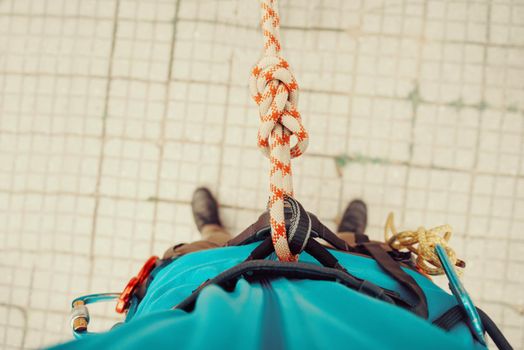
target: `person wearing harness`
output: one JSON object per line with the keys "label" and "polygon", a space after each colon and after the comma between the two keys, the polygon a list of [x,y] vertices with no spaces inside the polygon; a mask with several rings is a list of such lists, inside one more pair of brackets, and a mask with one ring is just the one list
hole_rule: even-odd
{"label": "person wearing harness", "polygon": [[[255,223],[233,238],[222,225],[216,200],[207,188],[199,188],[194,192],[191,204],[195,223],[203,239],[191,243],[175,245],[167,250],[162,258],[150,258],[139,273],[117,297],[117,310],[126,314],[125,322],[118,324],[109,332],[97,334],[88,331],[89,316],[86,305],[95,301],[112,299],[108,295],[91,295],[73,300],[72,326],[75,335],[79,340],[60,345],[55,349],[92,349],[99,348],[132,349],[176,347],[186,349],[316,349],[349,347],[359,349],[485,349],[484,339],[477,339],[465,313],[454,298],[433,284],[427,276],[417,270],[409,252],[400,252],[387,247],[382,243],[370,241],[365,232],[367,221],[367,208],[362,200],[354,200],[346,207],[335,235],[312,214],[304,211],[300,204],[292,199],[286,201],[286,225],[290,234],[303,237],[303,251],[298,262],[278,262],[271,242],[269,216],[266,210]],[[485,329],[500,349],[511,349],[510,345],[489,317],[479,310]]]}
{"label": "person wearing harness", "polygon": [[[350,203],[344,213],[336,235],[313,214],[307,212],[294,196],[291,173],[291,159],[300,156],[307,148],[308,136],[297,110],[298,86],[286,60],[280,56],[279,19],[276,0],[261,0],[261,24],[265,40],[263,57],[251,71],[250,90],[258,106],[261,122],[257,139],[258,146],[270,161],[268,209],[251,225],[233,238],[224,228],[218,214],[218,204],[208,189],[196,189],[192,202],[193,214],[202,239],[192,243],[176,245],[166,251],[162,258],[151,257],[120,293],[92,294],[73,300],[71,322],[73,333],[79,340],[60,345],[55,349],[145,349],[162,349],[174,347],[182,349],[323,349],[342,348],[365,349],[486,349],[485,332],[500,349],[511,349],[510,345],[489,317],[475,307],[456,275],[456,269],[465,265],[447,244],[451,232],[447,225],[428,230],[396,232],[391,217],[387,225],[393,233],[384,243],[373,241],[365,234],[367,211],[365,203],[357,199]],[[90,320],[87,304],[116,299],[116,312],[125,314],[125,321],[107,332],[95,335],[87,330]],[[453,296],[434,284],[428,274],[447,274]],[[297,143],[290,147],[291,136]]]}

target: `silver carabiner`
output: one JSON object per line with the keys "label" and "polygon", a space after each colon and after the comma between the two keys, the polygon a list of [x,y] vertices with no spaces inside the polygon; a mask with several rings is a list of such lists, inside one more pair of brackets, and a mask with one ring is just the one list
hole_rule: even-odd
{"label": "silver carabiner", "polygon": [[86,295],[78,298],[72,301],[72,306],[70,319],[72,331],[76,339],[81,338],[91,333],[88,332],[88,327],[90,320],[89,312],[87,306],[89,304],[106,301],[110,301],[118,299],[121,293],[101,293],[97,294]]}

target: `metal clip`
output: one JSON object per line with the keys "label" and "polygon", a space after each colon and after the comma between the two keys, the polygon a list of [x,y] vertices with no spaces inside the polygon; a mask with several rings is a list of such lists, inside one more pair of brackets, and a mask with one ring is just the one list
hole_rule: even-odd
{"label": "metal clip", "polygon": [[116,312],[121,313],[127,312],[130,306],[131,300],[136,290],[144,283],[145,283],[152,271],[154,269],[159,258],[156,256],[151,256],[144,264],[137,275],[137,276],[132,277],[124,289],[121,293],[104,293],[87,295],[77,298],[72,302],[71,319],[71,326],[75,337],[80,338],[90,333],[87,330],[90,318],[88,309],[86,305],[102,301],[106,301],[117,300]]}
{"label": "metal clip", "polygon": [[70,320],[71,325],[73,334],[76,338],[80,338],[90,333],[88,331],[88,327],[90,320],[89,310],[86,305],[103,301],[111,301],[117,299],[120,295],[120,293],[102,293],[100,294],[94,294],[83,296],[73,300],[72,305]]}

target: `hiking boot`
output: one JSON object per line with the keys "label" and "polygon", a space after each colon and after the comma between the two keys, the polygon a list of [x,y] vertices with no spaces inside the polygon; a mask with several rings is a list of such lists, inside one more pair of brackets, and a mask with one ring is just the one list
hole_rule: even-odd
{"label": "hiking boot", "polygon": [[365,203],[361,200],[357,199],[350,202],[345,211],[341,219],[337,232],[351,232],[357,235],[363,235],[365,231],[367,224],[367,207]]}
{"label": "hiking boot", "polygon": [[202,228],[206,225],[215,225],[222,226],[219,216],[218,211],[218,204],[216,200],[208,189],[204,187],[200,187],[194,191],[191,203],[194,220],[197,227],[200,232],[202,232]]}

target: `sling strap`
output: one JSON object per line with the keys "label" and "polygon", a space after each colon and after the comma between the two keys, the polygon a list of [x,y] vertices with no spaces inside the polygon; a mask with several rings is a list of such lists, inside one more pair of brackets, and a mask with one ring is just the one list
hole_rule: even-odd
{"label": "sling strap", "polygon": [[360,292],[374,298],[393,304],[402,303],[404,302],[396,292],[384,289],[368,281],[358,279],[347,273],[339,269],[299,262],[285,263],[279,261],[265,260],[260,260],[256,260],[246,261],[231,268],[208,280],[195,290],[191,295],[174,307],[174,309],[180,309],[190,313],[193,310],[197,299],[203,289],[210,285],[217,285],[227,291],[233,291],[239,279],[243,278],[250,282],[258,281],[263,278],[274,278],[281,277],[291,279],[302,279],[332,281],[339,283],[349,288]]}
{"label": "sling strap", "polygon": [[398,261],[396,261],[381,247],[379,243],[373,242],[360,243],[360,247],[367,252],[379,264],[381,268],[411,292],[416,299],[416,301],[413,307],[413,312],[418,315],[426,319],[428,318],[428,309],[426,296],[423,291],[412,276],[403,271]]}
{"label": "sling strap", "polygon": [[370,241],[368,235],[367,235],[363,233],[359,233],[355,232],[354,234],[355,242],[357,245],[365,243]]}
{"label": "sling strap", "polygon": [[[484,311],[477,307],[477,311],[482,321],[484,328],[499,350],[509,350],[514,349],[494,322]],[[455,326],[459,323],[467,320],[467,316],[464,311],[459,305],[456,305],[449,309],[436,319],[433,322],[433,324],[447,331],[451,330]]]}
{"label": "sling strap", "polygon": [[431,323],[447,331],[451,330],[454,326],[461,322],[465,319],[465,315],[462,309],[458,304],[449,309]]}
{"label": "sling strap", "polygon": [[[415,299],[415,304],[410,309],[416,314],[423,318],[427,319],[428,315],[427,300],[425,294],[417,283],[410,275],[403,271],[399,262],[391,257],[390,253],[395,253],[395,251],[390,252],[386,252],[379,242],[371,242],[367,236],[362,234],[358,241],[365,241],[357,246],[352,247],[345,241],[341,239],[324,225],[319,220],[314,214],[308,212],[311,224],[311,237],[323,239],[337,249],[348,252],[357,253],[361,253],[371,257],[392,277],[407,289]],[[252,243],[256,241],[265,239],[269,234],[269,214],[265,211],[257,221],[244,230],[244,231],[227,243],[228,246],[241,245]],[[334,263],[330,259],[324,252],[320,253],[319,245],[315,240],[310,239],[307,244],[306,251],[315,252],[320,256],[316,259],[323,259],[328,265]],[[252,253],[252,255],[263,251],[268,255],[273,250],[269,241],[258,246]],[[286,221],[287,223],[291,215],[289,211],[289,218],[286,214]],[[400,261],[405,261],[406,257],[402,256]],[[325,248],[324,251],[328,252]]]}
{"label": "sling strap", "polygon": [[[266,211],[260,215],[256,222],[247,227],[246,229],[226,243],[226,246],[235,246],[244,245],[263,240],[269,235],[270,227],[270,216],[268,211]],[[350,246],[324,225],[320,221],[314,214],[307,212],[309,217],[311,226],[310,225],[311,236],[323,239],[337,249],[342,251],[355,252],[356,250]],[[289,226],[291,218],[291,211],[286,209],[286,226]]]}
{"label": "sling strap", "polygon": [[[341,265],[336,257],[314,239],[309,231],[306,235],[307,239],[303,249],[320,262],[322,266],[307,263],[264,260],[275,251],[271,236],[267,236],[250,254],[243,263],[235,266],[208,280],[201,285],[187,298],[176,306],[175,309],[181,309],[189,312],[193,309],[198,296],[205,287],[214,284],[219,286],[228,291],[232,291],[240,278],[252,281],[270,277],[272,278],[281,277],[293,279],[305,279],[334,281],[374,298],[406,308],[412,309],[410,303],[402,298],[399,293],[384,289],[368,281],[357,278],[350,273]],[[249,231],[256,236],[256,225]],[[310,224],[308,231],[312,230]],[[296,210],[293,214],[297,214]]]}

